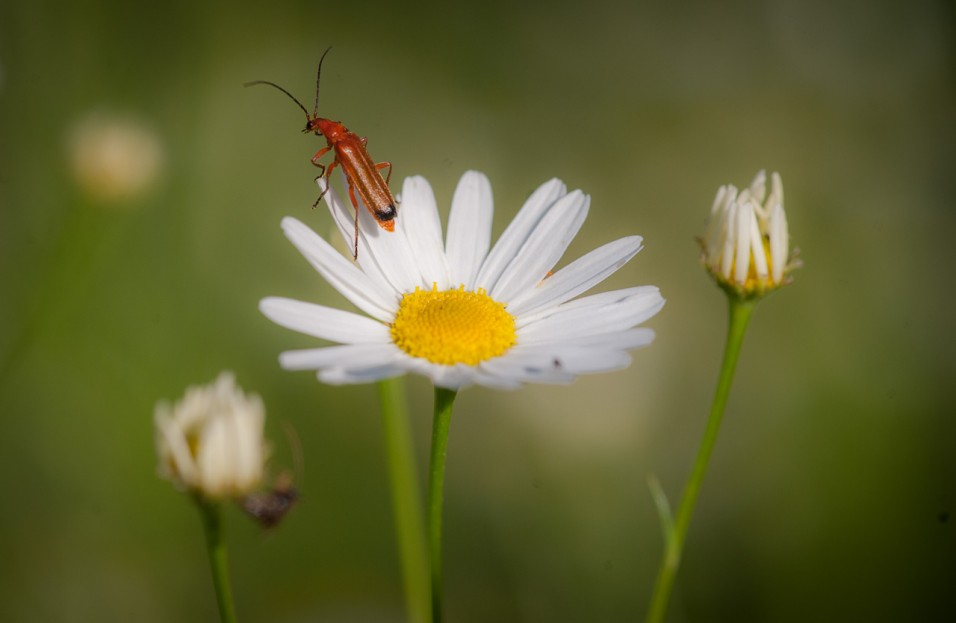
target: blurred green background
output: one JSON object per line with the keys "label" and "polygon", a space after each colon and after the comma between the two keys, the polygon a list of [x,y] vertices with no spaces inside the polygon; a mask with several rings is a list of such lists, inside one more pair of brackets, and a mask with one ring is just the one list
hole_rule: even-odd
{"label": "blurred green background", "polygon": [[[472,168],[486,172],[494,183],[497,234],[533,188],[554,175],[592,195],[591,215],[565,261],[627,232],[645,235],[645,250],[601,288],[658,284],[669,303],[649,324],[659,337],[626,371],[582,379],[570,387],[531,387],[505,394],[474,387],[460,394],[451,431],[446,488],[446,601],[450,621],[642,621],[662,541],[645,478],[655,473],[676,500],[701,436],[719,362],[726,316],[724,298],[698,265],[696,242],[719,184],[747,185],[761,167],[782,172],[792,240],[806,261],[794,284],[761,304],[752,324],[671,607],[670,621],[956,621],[956,293],[953,286],[956,177],[956,24],[952,2],[735,1],[730,3],[542,2],[427,3],[367,2],[158,2],[8,0],[0,4],[0,562],[0,621],[212,621],[216,614],[197,511],[155,474],[152,407],[227,369],[266,401],[276,471],[292,464],[282,421],[294,428],[304,450],[300,504],[276,532],[265,534],[234,509],[227,516],[237,604],[242,621],[402,621],[404,617],[375,388],[320,386],[311,374],[282,372],[277,354],[313,343],[262,318],[256,303],[269,294],[344,305],[280,234],[280,217],[293,214],[324,234],[332,228],[325,210],[312,211],[315,137],[301,134],[302,112],[274,90],[241,88],[246,80],[271,79],[309,102],[317,57],[329,45],[320,111],[368,138],[373,157],[394,162],[394,189],[411,173],[428,177],[444,211],[460,174]],[[87,143],[116,125],[133,146],[117,177],[100,176]],[[422,378],[407,380],[421,468],[427,459],[432,391]]]}

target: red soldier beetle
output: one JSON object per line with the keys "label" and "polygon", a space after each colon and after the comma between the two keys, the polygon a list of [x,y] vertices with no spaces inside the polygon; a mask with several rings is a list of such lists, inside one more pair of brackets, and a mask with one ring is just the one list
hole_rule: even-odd
{"label": "red soldier beetle", "polygon": [[[355,212],[354,260],[358,254],[358,204],[355,193],[360,197],[380,227],[389,232],[394,231],[394,220],[397,215],[396,201],[388,186],[393,166],[390,162],[374,163],[366,148],[367,138],[361,137],[347,129],[341,122],[331,120],[317,116],[322,61],[332,48],[328,47],[319,61],[316,79],[316,94],[314,108],[311,114],[297,98],[284,88],[272,82],[259,80],[247,83],[243,86],[262,84],[271,86],[283,92],[299,106],[306,115],[307,123],[303,132],[326,137],[327,146],[318,150],[311,159],[312,164],[320,169],[320,173],[314,180],[325,177],[326,185],[313,207],[317,206],[329,188],[329,176],[336,166],[341,166],[347,180],[349,196]],[[332,163],[326,166],[318,160],[330,150],[335,154]],[[388,168],[387,176],[383,179],[380,170]]]}

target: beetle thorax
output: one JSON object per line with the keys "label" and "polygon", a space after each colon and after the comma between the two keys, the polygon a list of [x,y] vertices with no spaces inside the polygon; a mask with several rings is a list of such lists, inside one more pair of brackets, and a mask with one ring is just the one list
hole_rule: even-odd
{"label": "beetle thorax", "polygon": [[317,117],[309,121],[309,126],[311,130],[325,136],[330,142],[334,142],[345,137],[350,132],[339,122]]}

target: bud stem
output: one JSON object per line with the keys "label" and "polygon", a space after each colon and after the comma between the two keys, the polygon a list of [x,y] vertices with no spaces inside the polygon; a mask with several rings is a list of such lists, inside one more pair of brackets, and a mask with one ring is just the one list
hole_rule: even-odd
{"label": "bud stem", "polygon": [[220,503],[197,497],[197,505],[200,510],[205,531],[207,548],[220,615],[221,623],[236,623],[236,618],[228,569],[227,552],[223,536],[221,508]]}
{"label": "bud stem", "polygon": [[665,546],[655,585],[654,592],[645,623],[663,623],[669,599],[680,563],[682,552],[690,522],[716,440],[729,394],[744,335],[757,299],[746,300],[732,294],[727,297],[729,301],[729,326],[723,359],[718,382],[707,425],[691,474],[685,487],[683,497],[674,524],[664,526]]}

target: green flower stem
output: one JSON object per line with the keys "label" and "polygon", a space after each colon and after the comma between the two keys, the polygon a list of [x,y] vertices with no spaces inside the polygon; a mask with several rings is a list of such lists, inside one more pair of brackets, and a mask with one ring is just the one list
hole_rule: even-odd
{"label": "green flower stem", "polygon": [[453,405],[457,391],[435,387],[433,427],[429,475],[429,500],[428,505],[430,558],[431,562],[431,585],[432,623],[442,622],[442,567],[441,562],[443,486],[448,434]]}
{"label": "green flower stem", "polygon": [[729,323],[724,355],[718,383],[705,432],[674,523],[670,522],[669,513],[663,493],[658,490],[655,496],[664,526],[665,547],[657,577],[650,607],[646,619],[646,623],[663,623],[670,596],[682,556],[682,552],[690,522],[716,440],[729,394],[744,335],[757,299],[746,300],[729,295]]}
{"label": "green flower stem", "polygon": [[403,579],[407,619],[412,623],[426,623],[429,618],[429,591],[428,566],[419,486],[403,383],[401,379],[395,378],[382,381],[378,384],[392,497],[394,519]]}
{"label": "green flower stem", "polygon": [[204,526],[208,553],[220,615],[221,623],[236,623],[236,618],[228,570],[227,552],[223,536],[221,508],[219,503],[197,497],[197,504],[200,509]]}

